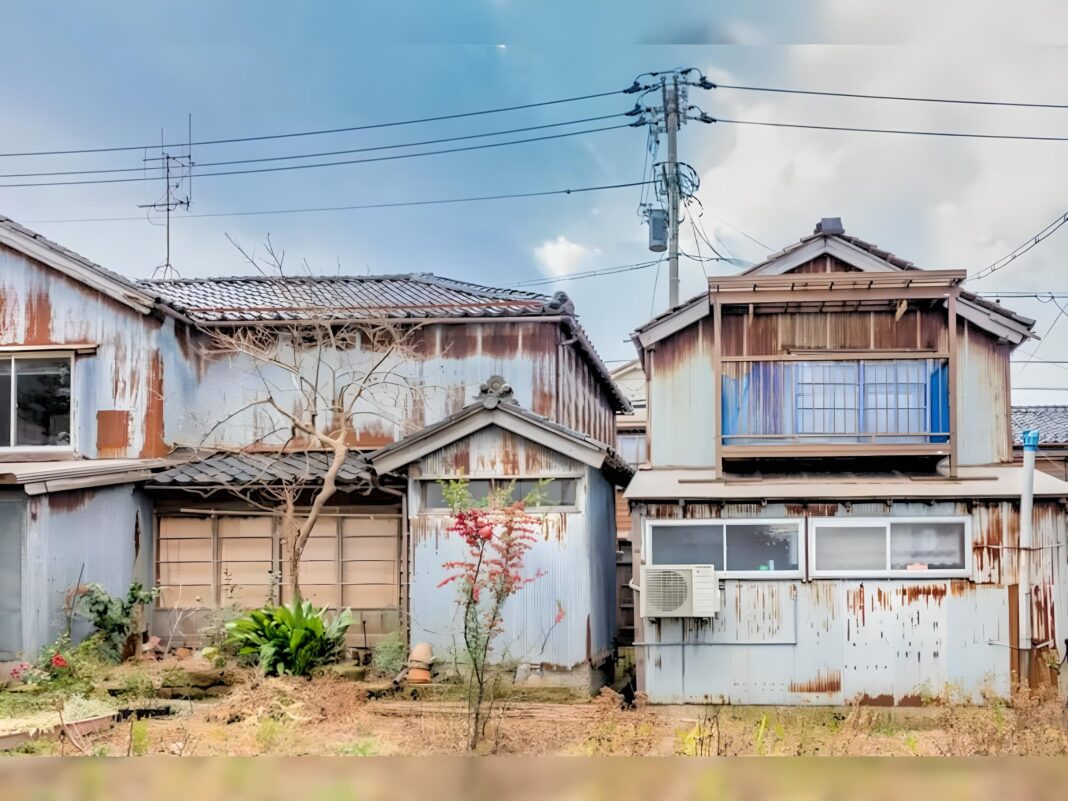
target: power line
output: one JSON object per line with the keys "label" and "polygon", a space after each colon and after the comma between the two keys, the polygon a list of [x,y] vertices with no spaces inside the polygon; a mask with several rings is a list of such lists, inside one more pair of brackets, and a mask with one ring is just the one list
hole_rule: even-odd
{"label": "power line", "polygon": [[1013,261],[1035,247],[1055,232],[1066,223],[1068,223],[1068,213],[1064,213],[1026,241],[1009,253],[984,268],[974,275],[964,280],[979,280],[1007,266]]}
{"label": "power line", "polygon": [[846,92],[809,90],[774,87],[751,86],[714,83],[711,88],[772,93],[848,98],[949,104],[1047,109],[1068,109],[1068,104],[961,99],[918,96],[886,95]]}
{"label": "power line", "polygon": [[[451,153],[482,150],[532,142],[552,140],[631,127],[634,123],[625,123],[619,125],[609,126],[535,137],[460,147],[376,157],[273,167],[267,167],[244,170],[232,170],[198,173],[193,173],[193,178],[238,175],[287,171],[387,161]],[[158,181],[158,176],[135,177],[49,182],[1,183],[0,189],[12,188],[109,184],[154,181]]]}
{"label": "power line", "polygon": [[363,125],[266,135],[260,135],[167,144],[151,143],[138,145],[83,148],[59,150],[14,152],[0,153],[0,158],[65,155],[145,150],[158,148],[214,145],[273,140],[351,132],[457,119],[563,104],[635,92],[634,86],[625,89],[582,95],[546,101],[467,112]]}
{"label": "power line", "polygon": [[1048,299],[1052,298],[1063,299],[1068,299],[1068,291],[1032,292],[1034,291],[988,291],[975,293],[982,297],[991,298],[1026,299]]}
{"label": "power line", "polygon": [[1031,352],[1028,359],[1018,373],[1018,377],[1022,373],[1023,367],[1026,367],[1036,356],[1037,352],[1047,339],[1054,328],[1064,315],[1068,314],[1068,309],[1056,301],[1051,299],[1054,304],[1058,309],[1058,313],[1038,343]]}
{"label": "power line", "polygon": [[515,287],[525,287],[546,285],[564,281],[575,280],[647,269],[660,263],[663,257],[659,259],[607,268],[603,268],[564,275],[551,278],[529,280],[516,283],[511,286]]}
{"label": "power line", "polygon": [[[512,134],[560,127],[629,116],[624,112],[576,119],[567,121],[488,132],[403,143],[309,153],[197,163],[198,168],[281,161],[308,158],[315,158],[429,145]],[[145,166],[139,167],[15,173],[0,174],[0,179],[16,178],[145,172]]]}
{"label": "power line", "polygon": [[[198,218],[252,216],[342,211],[453,204],[483,201],[568,195],[640,186],[649,182],[643,181],[614,184],[540,191],[438,199],[306,208],[199,213],[181,215],[183,219]],[[143,221],[144,216],[130,216],[126,217],[110,217],[59,219],[39,219],[24,221],[29,224],[83,223],[88,222]]]}
{"label": "power line", "polygon": [[1042,141],[1061,142],[1068,141],[1068,136],[1021,135],[1007,134],[988,134],[968,132],[930,131],[903,129],[890,129],[859,127],[840,126],[732,119],[716,117],[703,114],[699,117],[690,118],[707,123],[720,123],[766,127],[851,132],[906,135],[997,140]]}

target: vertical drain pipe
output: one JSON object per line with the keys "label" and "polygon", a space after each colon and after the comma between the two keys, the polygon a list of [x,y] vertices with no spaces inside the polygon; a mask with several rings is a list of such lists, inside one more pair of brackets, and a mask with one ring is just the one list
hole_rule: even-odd
{"label": "vertical drain pipe", "polygon": [[1019,673],[1018,680],[1021,686],[1029,686],[1031,667],[1032,629],[1031,610],[1032,606],[1031,559],[1033,536],[1033,496],[1036,455],[1040,436],[1037,430],[1023,431],[1023,466],[1021,495],[1018,557]]}

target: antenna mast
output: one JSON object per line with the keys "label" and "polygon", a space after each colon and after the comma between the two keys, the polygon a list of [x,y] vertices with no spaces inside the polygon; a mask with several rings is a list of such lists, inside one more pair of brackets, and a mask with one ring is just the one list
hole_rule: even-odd
{"label": "antenna mast", "polygon": [[192,169],[194,165],[191,154],[191,113],[187,120],[187,144],[184,154],[180,153],[175,155],[164,147],[165,138],[161,128],[161,144],[159,157],[145,158],[144,163],[159,162],[159,168],[165,181],[165,189],[163,195],[153,203],[138,205],[146,210],[146,216],[151,223],[151,211],[162,211],[164,215],[165,239],[165,260],[153,270],[152,278],[172,279],[181,277],[171,260],[171,230],[172,212],[179,208],[190,209],[192,194]]}

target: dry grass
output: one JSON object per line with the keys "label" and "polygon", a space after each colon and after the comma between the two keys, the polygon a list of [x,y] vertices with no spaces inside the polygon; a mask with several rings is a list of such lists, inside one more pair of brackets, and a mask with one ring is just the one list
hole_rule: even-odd
{"label": "dry grass", "polygon": [[[529,755],[686,755],[690,756],[781,755],[1068,755],[1068,733],[1063,705],[1052,693],[1018,693],[1009,705],[991,698],[984,705],[936,702],[924,709],[901,710],[856,706],[846,708],[700,707],[650,708],[641,696],[629,707],[618,694],[606,689],[594,700],[567,703],[506,699],[496,704],[483,753]],[[313,679],[265,678],[252,670],[238,670],[232,694],[219,700],[172,703],[177,713],[173,717],[148,719],[139,724],[136,749],[131,746],[131,726],[119,726],[90,738],[91,752],[200,755],[306,754],[377,755],[437,755],[465,753],[466,719],[464,704],[458,701],[413,699],[409,692],[367,701],[368,686],[328,675]],[[47,754],[48,748],[35,746],[34,751]]]}

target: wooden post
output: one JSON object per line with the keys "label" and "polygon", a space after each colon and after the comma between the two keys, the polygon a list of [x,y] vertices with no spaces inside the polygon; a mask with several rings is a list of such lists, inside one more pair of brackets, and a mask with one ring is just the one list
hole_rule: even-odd
{"label": "wooden post", "polygon": [[714,466],[717,480],[722,477],[722,395],[723,391],[722,368],[722,309],[717,295],[713,294],[712,300],[713,308],[713,374],[714,394],[713,401],[714,439]]}
{"label": "wooden post", "polygon": [[957,297],[960,289],[954,289],[948,300],[948,380],[949,405],[950,455],[950,476],[956,476],[958,472],[958,423],[959,417],[958,362],[957,307]]}

